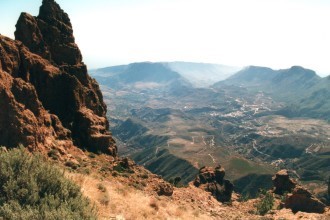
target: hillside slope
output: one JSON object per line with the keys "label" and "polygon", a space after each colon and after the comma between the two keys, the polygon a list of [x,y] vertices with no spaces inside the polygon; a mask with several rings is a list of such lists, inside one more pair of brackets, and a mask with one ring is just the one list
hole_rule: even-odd
{"label": "hillside slope", "polygon": [[106,85],[112,88],[117,88],[115,89],[130,87],[137,89],[151,88],[158,89],[165,87],[171,86],[171,84],[182,84],[182,86],[191,86],[181,75],[167,67],[161,63],[143,62],[145,63],[133,63],[126,66],[118,66],[105,68],[93,71],[92,74],[102,85]]}
{"label": "hillside slope", "polygon": [[280,111],[279,113],[286,116],[295,117],[303,116],[304,117],[321,118],[329,121],[330,105],[329,99],[330,93],[330,82],[329,77],[322,78],[317,75],[314,71],[297,66],[294,66],[288,69],[278,70],[273,70],[269,68],[250,66],[240,71],[226,80],[217,83],[212,86],[215,88],[221,88],[224,86],[239,86],[250,89],[248,90],[253,93],[260,91],[262,91],[274,98],[275,100],[285,102],[287,107]]}
{"label": "hillside slope", "polygon": [[[1,211],[13,210],[11,219],[19,219],[16,214],[21,210],[14,198],[30,213],[29,218],[35,218],[28,203],[43,204],[53,213],[62,214],[62,207],[76,209],[82,200],[71,200],[73,204],[68,203],[66,198],[81,198],[81,194],[88,197],[97,210],[97,218],[102,219],[257,219],[265,218],[260,216],[260,209],[252,204],[263,204],[265,200],[262,196],[258,199],[245,202],[238,202],[239,196],[232,193],[232,184],[224,179],[225,171],[219,165],[217,169],[209,168],[199,170],[199,175],[194,182],[200,184],[204,189],[191,184],[183,188],[176,188],[158,176],[137,165],[129,159],[118,157],[116,145],[109,130],[109,123],[106,117],[106,108],[98,84],[88,74],[78,47],[75,43],[69,17],[54,0],[43,0],[38,18],[22,12],[17,25],[15,35],[18,40],[13,40],[0,35],[0,145],[6,145],[0,149],[0,155],[7,159],[11,149],[22,143],[30,152],[22,150],[25,154],[40,152],[50,160],[25,158],[33,158],[25,155],[13,163],[4,161],[10,168],[0,167],[1,172],[5,174],[1,181],[0,191],[2,195],[8,193],[4,201],[1,197],[0,206]],[[297,218],[328,218],[329,210],[321,210],[324,214],[293,213],[289,210],[279,211],[275,210],[278,205],[274,203],[274,209],[265,217],[274,218],[278,217]],[[232,200],[227,203],[220,203],[218,198],[223,192],[230,192]],[[60,181],[56,180],[48,168],[55,166],[59,167]],[[47,164],[34,169],[36,177],[28,175],[33,167],[40,162]],[[21,177],[28,179],[32,184],[32,190],[26,190],[27,183]],[[61,188],[57,184],[68,187],[59,194],[55,193]],[[71,179],[80,186],[81,190],[70,182],[63,177]],[[80,219],[94,219],[94,216],[85,215]],[[134,121],[127,121],[125,126],[134,126]],[[48,200],[36,199],[40,195],[47,196]],[[54,180],[55,189],[49,190],[53,185],[46,182]],[[138,131],[145,134],[146,130],[142,127]],[[79,219],[80,217],[67,217],[63,219]],[[129,137],[132,133],[120,134]],[[33,165],[24,165],[30,160]],[[45,214],[44,219],[53,219]],[[278,204],[280,198],[273,198]],[[5,175],[8,171],[15,175]],[[9,204],[3,204],[6,199]],[[44,184],[41,189],[39,183]],[[39,175],[40,169],[43,175]],[[39,187],[41,192],[36,191]]]}

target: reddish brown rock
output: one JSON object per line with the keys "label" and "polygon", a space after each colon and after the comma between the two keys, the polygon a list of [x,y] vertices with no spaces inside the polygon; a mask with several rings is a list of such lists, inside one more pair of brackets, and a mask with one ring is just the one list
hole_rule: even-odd
{"label": "reddish brown rock", "polygon": [[306,189],[298,185],[295,181],[290,178],[287,170],[281,170],[273,177],[274,193],[281,195],[288,193],[285,198],[284,202],[281,205],[282,207],[291,209],[295,213],[299,211],[313,213],[324,213],[326,206]]}
{"label": "reddish brown rock", "polygon": [[[64,128],[56,115],[49,114],[43,107],[39,99],[34,86],[30,83],[16,76],[20,75],[20,69],[25,66],[30,65],[35,65],[38,69],[46,71],[51,69],[50,64],[36,55],[31,54],[23,45],[4,36],[0,36],[0,125],[0,144],[9,147],[17,147],[20,143],[32,150],[38,148],[51,148],[57,145],[60,140],[62,145],[69,146],[73,146],[70,136],[70,131]],[[22,57],[28,57],[29,59],[23,60]],[[55,67],[53,70],[56,71]]]}
{"label": "reddish brown rock", "polygon": [[173,186],[170,184],[166,182],[160,182],[158,185],[156,190],[158,195],[160,196],[164,195],[165,196],[172,196],[173,192]]}
{"label": "reddish brown rock", "polygon": [[195,186],[203,189],[209,192],[211,192],[214,197],[219,201],[223,202],[227,202],[231,200],[231,198],[233,190],[233,185],[229,180],[225,180],[224,178],[225,174],[225,170],[219,164],[218,166],[214,168],[210,167],[202,167],[199,172],[199,174],[196,178],[193,183]]}
{"label": "reddish brown rock", "polygon": [[0,136],[0,145],[15,146],[19,143],[36,148],[40,144],[45,144],[45,137],[50,135],[55,140],[67,140],[81,148],[96,152],[102,152],[117,156],[117,148],[109,130],[109,124],[106,118],[106,106],[97,82],[88,75],[86,67],[82,61],[82,57],[79,49],[75,42],[69,17],[54,0],[44,0],[37,18],[23,12],[17,22],[15,35],[17,42],[1,36],[0,47],[1,63],[0,68],[1,74],[0,107],[5,110],[0,112],[0,132],[4,135]]}
{"label": "reddish brown rock", "polygon": [[43,0],[42,6],[40,8],[38,17],[34,17],[26,13],[22,13],[16,25],[15,38],[25,44],[32,52],[37,54],[48,60],[49,60],[58,65],[76,65],[82,63],[82,56],[78,47],[75,43],[72,26],[69,17],[54,0]]}
{"label": "reddish brown rock", "polygon": [[274,193],[281,195],[286,192],[286,193],[291,192],[295,188],[296,184],[296,182],[290,178],[287,170],[280,170],[280,171],[276,173],[276,175],[272,177],[274,188]]}
{"label": "reddish brown rock", "polygon": [[295,213],[299,211],[313,213],[324,213],[325,211],[326,206],[319,200],[315,197],[306,189],[300,186],[297,186],[293,191],[293,192],[288,194],[286,199],[284,203],[284,208],[289,208]]}

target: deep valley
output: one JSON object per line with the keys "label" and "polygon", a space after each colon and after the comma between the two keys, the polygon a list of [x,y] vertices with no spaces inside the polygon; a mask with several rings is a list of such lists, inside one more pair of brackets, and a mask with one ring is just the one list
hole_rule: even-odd
{"label": "deep valley", "polygon": [[[237,192],[248,192],[253,196],[257,194],[259,188],[271,188],[271,174],[279,169],[286,168],[299,180],[315,188],[315,184],[325,189],[326,178],[330,175],[330,124],[324,120],[326,115],[322,114],[317,118],[313,112],[309,117],[304,117],[300,114],[288,115],[285,110],[294,105],[300,107],[299,102],[292,102],[296,95],[293,89],[284,91],[288,94],[285,99],[277,95],[281,90],[269,90],[263,86],[265,81],[270,84],[269,79],[264,79],[259,75],[264,75],[269,69],[254,67],[244,69],[225,80],[208,87],[199,87],[181,74],[172,70],[162,63],[138,63],[125,66],[120,72],[112,72],[111,68],[107,69],[108,73],[103,71],[101,77],[96,70],[92,75],[99,81],[108,109],[108,116],[111,122],[111,129],[119,147],[119,152],[134,159],[138,163],[169,180],[179,176],[182,180],[182,184],[186,184],[192,180],[202,166],[213,166],[220,164],[226,167],[228,178],[234,181]],[[285,72],[293,72],[286,75],[298,88],[305,87],[297,80],[291,79],[305,77],[314,74],[312,78],[318,78],[314,72],[299,67],[293,67]],[[249,76],[255,73],[254,83],[243,83],[245,75]],[[153,74],[162,74],[162,80],[149,77]],[[116,87],[111,85],[116,80]],[[252,183],[246,185],[247,180]]]}

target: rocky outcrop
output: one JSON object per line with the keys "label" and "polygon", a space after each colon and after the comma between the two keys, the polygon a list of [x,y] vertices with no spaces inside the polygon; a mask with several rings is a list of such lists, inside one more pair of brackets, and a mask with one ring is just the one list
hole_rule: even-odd
{"label": "rocky outcrop", "polygon": [[169,183],[165,182],[161,182],[157,185],[156,190],[156,191],[159,196],[172,196],[173,192],[173,186]]}
{"label": "rocky outcrop", "polygon": [[203,189],[212,193],[212,194],[218,201],[223,202],[227,202],[231,200],[231,198],[234,186],[233,185],[229,180],[225,180],[224,178],[225,174],[225,170],[219,164],[218,166],[214,168],[210,167],[203,167],[199,170],[199,174],[196,178],[193,183],[195,186]]}
{"label": "rocky outcrop", "polygon": [[280,171],[276,173],[274,177],[272,178],[274,187],[274,193],[281,195],[285,193],[292,192],[292,191],[296,186],[297,183],[289,177],[288,171],[286,170],[280,170]]}
{"label": "rocky outcrop", "polygon": [[287,196],[284,202],[284,206],[285,208],[289,208],[295,213],[299,211],[313,213],[324,213],[325,211],[326,206],[306,189],[300,186],[299,186],[294,189],[292,193],[287,194]]}
{"label": "rocky outcrop", "polygon": [[[306,189],[298,185],[295,181],[290,178],[287,170],[281,170],[273,177],[274,189],[274,193],[286,196],[283,202],[281,205],[282,207],[291,209],[295,213],[299,211],[313,213],[324,213],[326,206]],[[283,194],[288,193],[285,195]]]}
{"label": "rocky outcrop", "polygon": [[34,17],[26,13],[22,13],[16,25],[15,37],[17,41],[1,36],[0,47],[1,57],[0,74],[0,108],[4,110],[0,111],[0,145],[15,147],[20,143],[31,148],[43,146],[49,147],[51,141],[55,144],[65,140],[66,147],[75,145],[91,151],[108,153],[116,157],[117,149],[109,131],[109,124],[106,118],[106,106],[97,82],[88,75],[86,66],[82,61],[81,53],[75,42],[69,17],[54,0],[43,0],[38,17]]}
{"label": "rocky outcrop", "polygon": [[36,148],[50,148],[56,145],[61,145],[67,148],[73,145],[72,141],[70,138],[71,132],[67,129],[63,127],[59,119],[56,115],[50,113],[44,109],[39,99],[35,88],[30,82],[26,81],[19,77],[22,73],[22,69],[28,69],[29,66],[38,72],[46,74],[57,74],[60,70],[53,66],[47,61],[34,54],[30,53],[26,47],[20,43],[0,35],[0,126],[0,144],[9,147],[15,147],[22,144],[32,150]]}
{"label": "rocky outcrop", "polygon": [[81,64],[82,60],[82,56],[78,47],[75,43],[72,26],[69,17],[54,0],[43,0],[42,6],[40,7],[39,16],[34,17],[26,13],[22,13],[16,25],[15,38],[23,43],[33,52],[58,65],[74,65]]}

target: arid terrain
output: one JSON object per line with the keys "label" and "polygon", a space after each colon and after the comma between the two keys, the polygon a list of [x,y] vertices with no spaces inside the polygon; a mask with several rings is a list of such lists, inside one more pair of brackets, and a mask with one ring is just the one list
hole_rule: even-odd
{"label": "arid terrain", "polygon": [[[305,105],[291,106],[286,99],[253,87],[237,85],[235,76],[219,83],[211,84],[209,80],[221,80],[234,73],[234,68],[219,65],[183,63],[137,63],[108,69],[99,76],[95,69],[90,76],[74,37],[72,25],[69,17],[54,0],[43,0],[38,17],[22,12],[16,24],[15,40],[0,34],[0,219],[205,219],[330,219],[329,198],[329,144],[330,138],[327,108],[319,110],[314,105],[319,106],[320,95],[327,94],[327,78],[322,79],[312,75],[312,89],[306,92],[307,96],[300,102]],[[177,72],[189,69],[195,78],[188,80]],[[209,72],[207,80],[198,82],[203,67]],[[312,73],[299,67],[298,76]],[[317,99],[310,99],[316,93]],[[192,71],[191,66],[199,67]]]}
{"label": "arid terrain", "polygon": [[[286,168],[298,179],[306,184],[313,183],[324,189],[329,175],[329,161],[330,143],[329,124],[326,120],[303,117],[288,117],[280,112],[287,107],[287,102],[279,99],[268,92],[258,91],[247,86],[231,85],[218,83],[209,88],[196,88],[183,78],[175,81],[157,82],[150,80],[156,87],[150,87],[150,82],[143,77],[136,81],[117,87],[111,88],[106,85],[109,79],[104,71],[99,79],[97,70],[93,75],[99,80],[105,100],[109,107],[108,116],[111,122],[111,128],[121,153],[134,159],[137,163],[145,166],[152,171],[163,176],[168,180],[177,176],[181,177],[183,182],[187,183],[195,177],[189,173],[196,173],[198,169],[204,166],[213,166],[219,163],[226,167],[228,177],[235,182],[238,191],[247,192],[246,188],[241,186],[249,178],[262,178],[264,185],[250,186],[253,190],[252,195],[256,195],[258,187],[271,188],[271,175],[278,169]],[[305,162],[314,158],[321,158],[318,164]],[[148,71],[148,64],[156,66],[161,64],[141,63],[140,65]],[[134,64],[129,71],[134,74],[134,67],[139,64]],[[120,73],[115,80],[120,81]],[[189,169],[188,174],[181,172]],[[153,69],[156,75],[158,69]],[[141,81],[146,86],[142,87]]]}

